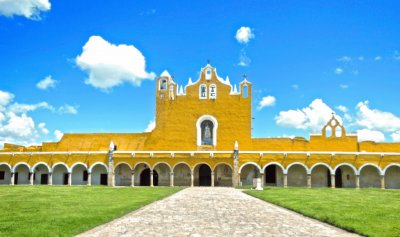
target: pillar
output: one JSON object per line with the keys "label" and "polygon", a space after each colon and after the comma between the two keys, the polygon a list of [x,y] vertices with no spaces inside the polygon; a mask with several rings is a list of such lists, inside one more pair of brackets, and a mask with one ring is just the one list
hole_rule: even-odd
{"label": "pillar", "polygon": [[90,186],[91,186],[92,180],[91,176],[91,172],[86,173],[88,174],[87,185]]}
{"label": "pillar", "polygon": [[194,185],[194,172],[192,169],[191,174],[191,187],[195,186]]}
{"label": "pillar", "polygon": [[29,181],[30,185],[33,185],[34,181],[34,174],[35,173],[31,172],[29,174]]}
{"label": "pillar", "polygon": [[264,187],[264,173],[260,173],[261,182],[261,186]]}
{"label": "pillar", "polygon": [[48,185],[52,185],[53,181],[52,183],[52,172],[49,172],[48,175]]}
{"label": "pillar", "polygon": [[11,172],[11,176],[10,185],[14,185],[15,183],[15,177],[14,172]]}
{"label": "pillar", "polygon": [[359,174],[356,174],[356,188],[359,189],[360,187],[360,179]]}
{"label": "pillar", "polygon": [[285,189],[286,187],[287,189],[288,179],[287,175],[285,172],[284,177],[283,183]]}
{"label": "pillar", "polygon": [[211,175],[211,187],[214,187],[215,183],[214,185],[214,173],[212,170]]}
{"label": "pillar", "polygon": [[311,188],[312,186],[311,174],[307,174],[307,188]]}
{"label": "pillar", "polygon": [[381,175],[380,177],[380,181],[381,189],[385,189],[385,175]]}
{"label": "pillar", "polygon": [[153,170],[151,170],[150,173],[150,187],[154,187],[153,180]]}
{"label": "pillar", "polygon": [[174,172],[170,172],[170,187],[174,187]]}
{"label": "pillar", "polygon": [[134,187],[135,185],[135,171],[132,171],[131,176],[131,186]]}
{"label": "pillar", "polygon": [[72,184],[72,173],[70,172],[68,172],[68,185],[71,186]]}
{"label": "pillar", "polygon": [[331,177],[331,188],[336,188],[335,183],[335,174],[331,174],[330,179]]}
{"label": "pillar", "polygon": [[238,183],[234,184],[234,188],[237,184],[237,186],[241,186],[240,183],[240,179],[241,181],[240,177],[240,173],[238,173],[237,177],[238,181],[237,179]]}
{"label": "pillar", "polygon": [[111,161],[110,163],[112,164],[109,164],[109,168],[108,175],[107,185],[113,187],[115,186],[115,177],[113,169],[113,165]]}

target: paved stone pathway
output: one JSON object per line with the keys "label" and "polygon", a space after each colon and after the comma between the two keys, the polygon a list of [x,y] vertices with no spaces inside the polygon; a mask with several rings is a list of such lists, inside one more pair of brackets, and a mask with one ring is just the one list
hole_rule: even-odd
{"label": "paved stone pathway", "polygon": [[243,193],[239,190],[231,188],[213,188],[199,187],[185,189],[167,198],[151,204],[115,220],[81,234],[80,236],[194,236],[299,236],[356,236],[345,231],[268,203]]}

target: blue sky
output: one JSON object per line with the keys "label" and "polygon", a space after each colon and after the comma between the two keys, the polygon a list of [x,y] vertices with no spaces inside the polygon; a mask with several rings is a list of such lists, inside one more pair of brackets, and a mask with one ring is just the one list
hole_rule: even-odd
{"label": "blue sky", "polygon": [[[56,140],[62,133],[95,132],[143,132],[155,117],[155,82],[151,79],[167,70],[178,84],[185,85],[190,77],[197,79],[199,70],[210,60],[222,78],[229,76],[231,83],[239,83],[245,73],[253,85],[253,137],[302,136],[308,138],[310,132],[318,132],[333,110],[343,122],[348,131],[359,134],[359,140],[400,141],[399,75],[400,71],[400,3],[396,1],[306,1],[233,1],[226,5],[221,1],[154,1],[28,0],[24,1],[2,0],[0,6],[0,141],[26,144]],[[95,52],[102,49],[109,54],[99,62]],[[248,30],[239,40],[235,37],[241,27]]]}

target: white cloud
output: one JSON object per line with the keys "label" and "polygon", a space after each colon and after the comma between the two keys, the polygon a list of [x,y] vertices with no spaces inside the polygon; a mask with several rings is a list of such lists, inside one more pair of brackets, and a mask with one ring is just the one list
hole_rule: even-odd
{"label": "white cloud", "polygon": [[250,40],[251,39],[255,38],[255,37],[254,33],[253,33],[251,28],[249,27],[241,26],[237,31],[235,37],[238,42],[241,43],[247,44]]}
{"label": "white cloud", "polygon": [[77,114],[78,112],[78,111],[76,106],[72,106],[67,104],[66,105],[59,107],[58,112],[61,114]]}
{"label": "white cloud", "polygon": [[26,113],[30,111],[34,111],[38,109],[46,109],[52,111],[54,111],[54,107],[50,105],[46,102],[39,102],[41,103],[31,104],[26,104],[14,103],[8,107],[11,112],[18,113]]}
{"label": "white cloud", "polygon": [[251,62],[251,60],[247,55],[244,49],[242,49],[240,53],[238,66],[248,67]]}
{"label": "white cloud", "polygon": [[47,135],[49,132],[49,131],[45,126],[47,125],[44,123],[40,123],[39,122],[38,127],[43,134]]}
{"label": "white cloud", "polygon": [[47,0],[0,0],[0,15],[2,15],[7,17],[11,17],[15,15],[18,16],[23,16],[29,19],[39,20],[40,18],[40,13],[43,12],[49,11],[51,7],[51,3]]}
{"label": "white cloud", "polygon": [[47,90],[49,88],[54,88],[57,82],[56,80],[52,79],[52,76],[50,75],[46,77],[43,80],[39,81],[36,85],[37,88],[43,90]]}
{"label": "white cloud", "polygon": [[299,85],[295,84],[293,84],[292,87],[293,89],[298,90],[299,89]]}
{"label": "white cloud", "polygon": [[339,86],[341,87],[339,88],[346,89],[349,87],[347,84],[340,84]]}
{"label": "white cloud", "polygon": [[85,82],[87,84],[105,91],[110,89],[125,82],[128,82],[139,87],[143,80],[150,80],[154,79],[156,75],[152,72],[146,72],[145,68],[146,64],[145,58],[139,50],[132,45],[124,45],[126,44],[115,45],[108,42],[99,36],[91,36],[85,45],[84,45],[82,53],[76,57],[76,63],[80,69],[88,73],[88,77]]}
{"label": "white cloud", "polygon": [[363,56],[359,56],[358,59],[360,61],[364,61],[365,58]]}
{"label": "white cloud", "polygon": [[352,58],[348,56],[342,56],[342,57],[337,59],[337,61],[343,62],[347,63],[352,61]]}
{"label": "white cloud", "polygon": [[259,103],[257,109],[260,110],[266,107],[270,107],[275,105],[276,103],[276,98],[273,96],[267,96],[263,97],[261,101]]}
{"label": "white cloud", "polygon": [[392,132],[400,130],[400,118],[389,112],[386,112],[375,109],[370,109],[368,100],[363,102],[359,102],[356,107],[357,113],[356,123],[360,126],[364,127],[371,130],[376,130],[384,132]]}
{"label": "white cloud", "polygon": [[335,69],[335,74],[339,75],[343,73],[343,69],[339,67]]}
{"label": "white cloud", "polygon": [[13,94],[5,91],[1,91],[0,89],[0,110],[1,112],[1,108],[7,105],[13,100],[14,96]]}
{"label": "white cloud", "polygon": [[[306,107],[301,109],[282,111],[275,117],[276,124],[283,127],[290,127],[298,129],[309,130],[313,132],[321,131],[324,125],[331,119],[333,110],[320,99],[315,99],[310,105]],[[340,116],[336,116],[340,123],[342,122]]]}
{"label": "white cloud", "polygon": [[400,131],[397,131],[395,132],[390,135],[392,139],[392,141],[396,142],[400,142]]}
{"label": "white cloud", "polygon": [[54,133],[54,135],[58,141],[62,139],[60,138],[62,138],[64,134],[59,130],[55,130]]}
{"label": "white cloud", "polygon": [[149,132],[153,131],[156,125],[155,121],[153,120],[151,121],[150,121],[146,129],[145,128],[145,132]]}
{"label": "white cloud", "polygon": [[340,105],[336,107],[338,110],[344,113],[347,113],[348,112],[348,108],[347,107],[343,105]]}
{"label": "white cloud", "polygon": [[383,58],[381,56],[377,56],[373,59],[376,61],[379,61]]}
{"label": "white cloud", "polygon": [[364,129],[360,129],[362,130],[357,130],[358,141],[371,141],[380,142],[385,141],[385,136],[382,132],[374,130]]}

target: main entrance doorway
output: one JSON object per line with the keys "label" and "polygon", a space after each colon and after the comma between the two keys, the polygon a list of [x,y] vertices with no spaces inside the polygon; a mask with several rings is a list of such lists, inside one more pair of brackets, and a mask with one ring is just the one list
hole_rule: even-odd
{"label": "main entrance doorway", "polygon": [[[147,169],[143,170],[140,175],[140,186],[150,186],[150,170],[148,167]],[[153,184],[154,186],[158,186],[158,174],[154,169],[153,171]]]}
{"label": "main entrance doorway", "polygon": [[211,170],[209,166],[204,164],[199,167],[199,186],[211,186]]}

